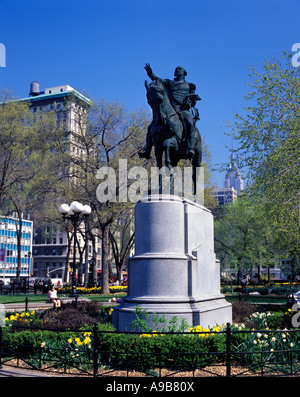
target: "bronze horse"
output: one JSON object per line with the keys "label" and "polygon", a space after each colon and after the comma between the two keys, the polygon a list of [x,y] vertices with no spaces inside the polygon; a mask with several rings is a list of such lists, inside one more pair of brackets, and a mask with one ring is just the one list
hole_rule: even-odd
{"label": "bronze horse", "polygon": [[[173,107],[170,102],[167,91],[161,79],[157,77],[149,84],[147,80],[145,83],[147,100],[153,112],[153,119],[149,127],[155,152],[157,166],[160,170],[163,165],[163,153],[165,156],[165,165],[170,170],[171,184],[173,180],[173,167],[176,167],[180,159],[188,159],[187,152],[187,141],[185,137],[184,125],[182,120]],[[192,160],[193,174],[192,172],[193,186],[193,194],[196,195],[196,177],[197,167],[200,167],[202,159],[202,144],[200,132],[195,125],[196,135],[195,155]]]}

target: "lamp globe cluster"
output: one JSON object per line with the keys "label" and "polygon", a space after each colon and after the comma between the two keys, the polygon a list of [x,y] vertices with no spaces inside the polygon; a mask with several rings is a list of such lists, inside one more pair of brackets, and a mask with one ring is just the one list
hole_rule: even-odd
{"label": "lamp globe cluster", "polygon": [[73,201],[70,205],[63,203],[59,208],[59,212],[63,215],[65,215],[70,216],[75,214],[75,213],[79,214],[88,215],[91,213],[91,207],[88,205],[84,205],[77,201]]}
{"label": "lamp globe cluster", "polygon": [[87,221],[88,217],[91,212],[91,207],[88,205],[84,205],[77,201],[74,201],[69,205],[65,203],[60,205],[59,211],[62,215],[64,220],[70,220],[73,225],[73,238],[74,242],[73,253],[73,261],[72,284],[72,290],[69,296],[77,298],[78,296],[76,289],[76,240],[77,240],[76,236],[78,225],[80,222],[80,215],[83,215],[85,222]]}

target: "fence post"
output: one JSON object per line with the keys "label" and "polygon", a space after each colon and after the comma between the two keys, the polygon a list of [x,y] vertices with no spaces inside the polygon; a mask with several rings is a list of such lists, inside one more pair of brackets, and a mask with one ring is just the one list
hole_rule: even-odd
{"label": "fence post", "polygon": [[0,368],[2,368],[2,327],[0,324]]}
{"label": "fence post", "polygon": [[[290,373],[292,376],[293,372],[293,352],[294,351],[290,350]],[[0,363],[1,365],[1,361]]]}
{"label": "fence post", "polygon": [[229,321],[227,324],[226,331],[226,376],[229,377],[231,376],[231,329]]}
{"label": "fence post", "polygon": [[28,310],[28,298],[26,295],[25,302],[25,312],[29,311]]}
{"label": "fence post", "polygon": [[94,324],[93,331],[93,375],[95,378],[98,374],[98,331],[97,324]]}

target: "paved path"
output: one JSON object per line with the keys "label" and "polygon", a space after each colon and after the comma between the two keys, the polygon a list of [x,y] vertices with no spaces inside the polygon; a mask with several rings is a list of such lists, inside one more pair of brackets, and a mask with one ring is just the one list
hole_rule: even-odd
{"label": "paved path", "polygon": [[[51,308],[53,307],[53,303],[41,302],[30,301],[30,299],[29,298],[28,305],[28,310],[37,310]],[[17,311],[25,311],[25,299],[24,302],[12,303],[7,303],[3,304],[5,307],[6,311],[12,312]],[[116,302],[98,302],[99,304],[104,306],[107,305],[112,306],[116,306],[120,304]],[[61,302],[64,303],[69,303],[74,302],[74,298],[60,298]],[[80,303],[81,302],[91,302],[91,300],[87,298],[79,298],[76,300]]]}
{"label": "paved path", "polygon": [[[28,305],[28,310],[37,310],[51,308],[53,307],[53,303],[41,302],[30,301],[30,299],[29,298]],[[25,299],[24,302],[12,303],[7,303],[3,304],[5,307],[6,311],[12,312],[15,311],[24,311],[25,309]],[[69,303],[74,302],[74,298],[60,298],[62,303]],[[90,300],[86,298],[78,298],[77,302],[90,302]],[[108,304],[109,303],[103,302],[104,304]]]}
{"label": "paved path", "polygon": [[73,377],[76,375],[53,373],[49,372],[32,370],[16,367],[9,366],[4,364],[0,369],[0,378],[3,377],[61,377]]}

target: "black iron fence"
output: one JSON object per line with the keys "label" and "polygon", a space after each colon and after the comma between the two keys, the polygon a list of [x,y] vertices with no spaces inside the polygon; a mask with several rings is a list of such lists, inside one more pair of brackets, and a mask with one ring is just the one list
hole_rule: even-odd
{"label": "black iron fence", "polygon": [[[300,368],[299,329],[288,330],[244,330],[228,325],[222,330],[217,332],[208,330],[190,333],[128,333],[120,333],[112,331],[100,331],[97,325],[88,330],[70,330],[38,328],[19,326],[0,327],[0,365],[20,366],[29,369],[52,372],[71,373],[78,375],[95,377],[116,375],[127,376],[147,375],[151,376],[168,377],[184,373],[189,376],[218,376],[223,377],[246,376],[298,376]],[[180,348],[181,344],[185,344],[185,348]]]}

